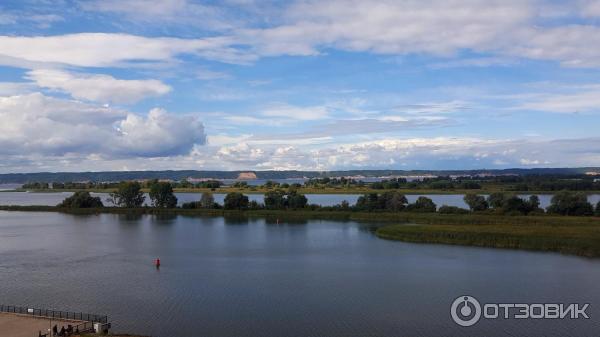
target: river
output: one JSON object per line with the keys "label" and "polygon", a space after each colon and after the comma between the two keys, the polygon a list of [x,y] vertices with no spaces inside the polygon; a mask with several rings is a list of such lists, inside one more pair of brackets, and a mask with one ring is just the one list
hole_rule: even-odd
{"label": "river", "polygon": [[[100,214],[87,216],[56,213],[0,212],[0,296],[5,304],[107,314],[116,332],[147,334],[160,337],[221,336],[241,337],[248,336],[477,336],[591,336],[600,333],[598,305],[600,301],[600,261],[558,254],[439,245],[425,245],[388,241],[376,238],[364,224],[353,222],[318,221],[273,224],[261,219],[250,220],[239,218]],[[450,319],[450,305],[458,295],[472,295],[482,302],[515,303],[591,303],[589,320],[483,320],[468,329],[458,326]],[[153,260],[158,257],[163,261],[160,270],[154,269]]]}

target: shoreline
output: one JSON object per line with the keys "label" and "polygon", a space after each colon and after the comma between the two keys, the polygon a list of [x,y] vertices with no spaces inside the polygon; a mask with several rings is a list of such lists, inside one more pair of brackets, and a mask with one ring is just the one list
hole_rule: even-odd
{"label": "shoreline", "polygon": [[132,209],[115,207],[71,209],[52,206],[0,206],[0,211],[43,212],[54,212],[77,215],[122,214],[126,215],[201,216],[217,216],[241,218],[263,218],[273,224],[283,222],[301,223],[308,220],[322,220],[355,221],[373,225],[373,234],[382,239],[419,243],[430,243],[497,248],[505,248],[540,251],[548,251],[588,257],[600,257],[600,217],[538,215],[518,216],[487,214],[450,214],[403,212],[368,212],[333,210],[236,210],[210,209],[166,209],[146,207]]}

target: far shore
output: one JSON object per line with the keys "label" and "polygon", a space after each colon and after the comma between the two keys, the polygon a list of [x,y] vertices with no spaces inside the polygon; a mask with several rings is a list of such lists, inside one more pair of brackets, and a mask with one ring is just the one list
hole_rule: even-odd
{"label": "far shore", "polygon": [[[536,194],[537,195],[551,195],[559,191],[510,191],[499,189],[453,189],[449,190],[431,189],[394,189],[402,194],[411,195],[462,195],[471,193],[480,194],[490,194],[496,192],[501,192],[509,194],[528,195]],[[174,188],[173,191],[177,193],[203,193],[226,194],[232,192],[237,192],[245,194],[264,194],[270,191],[276,190],[278,188],[249,188],[221,187],[216,189],[206,188]],[[299,193],[304,194],[338,194],[361,195],[372,193],[381,193],[386,190],[379,190],[368,188],[308,188],[302,187],[295,190]],[[111,193],[116,191],[116,188],[106,189],[25,189],[19,188],[19,189],[0,191],[0,193],[5,192],[24,192],[47,193],[55,193],[85,191],[93,193]],[[588,195],[600,194],[600,190],[591,190],[589,191],[577,191]],[[148,194],[149,188],[143,188],[142,191]]]}

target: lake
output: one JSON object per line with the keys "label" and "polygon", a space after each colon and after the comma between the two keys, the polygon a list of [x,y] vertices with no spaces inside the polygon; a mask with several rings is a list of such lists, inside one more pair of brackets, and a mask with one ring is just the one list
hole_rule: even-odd
{"label": "lake", "polygon": [[[73,193],[71,192],[48,193],[32,192],[4,192],[0,191],[0,205],[39,205],[52,206],[56,205]],[[351,204],[354,204],[360,195],[354,194],[306,194],[309,203],[325,206],[330,206],[341,203],[344,199]],[[464,195],[460,194],[454,194],[434,195],[424,194],[424,196],[431,198],[438,206],[447,205],[468,208],[463,199]],[[200,200],[201,193],[175,193],[178,199],[179,205],[185,202],[195,201]],[[552,194],[539,194],[541,207],[545,208],[550,205]],[[254,200],[263,203],[263,194],[247,194],[250,201]],[[595,206],[600,200],[600,194],[593,194],[588,196],[588,200]],[[105,200],[109,197],[107,193],[92,193],[92,195],[100,197],[106,205],[111,205]],[[221,193],[215,193],[214,196],[216,202],[223,204],[225,194]],[[414,202],[420,195],[407,195],[408,202]],[[146,196],[146,203],[149,203],[149,198]],[[522,197],[527,197],[530,195],[522,195]]]}
{"label": "lake", "polygon": [[[87,216],[56,213],[0,212],[0,294],[3,304],[19,305],[107,314],[116,332],[140,333],[161,337],[220,336],[242,337],[247,336],[476,336],[597,336],[600,331],[598,307],[600,303],[600,260],[546,253],[438,245],[420,245],[378,239],[368,229],[367,225],[354,222],[315,221],[276,224],[241,218],[99,214]],[[482,302],[513,303],[591,303],[589,320],[483,320],[471,328],[458,327],[450,318],[450,305],[458,295],[473,295]],[[152,263],[157,256],[163,262],[159,271]]]}

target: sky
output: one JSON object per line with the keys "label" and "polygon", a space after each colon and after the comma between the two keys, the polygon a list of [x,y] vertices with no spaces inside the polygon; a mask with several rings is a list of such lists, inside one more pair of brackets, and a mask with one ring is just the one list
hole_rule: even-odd
{"label": "sky", "polygon": [[203,1],[181,0],[4,0],[0,4],[0,172],[78,171],[191,169],[206,170],[475,169],[600,166],[600,0],[547,1],[543,0],[381,0],[278,1],[242,0]]}

